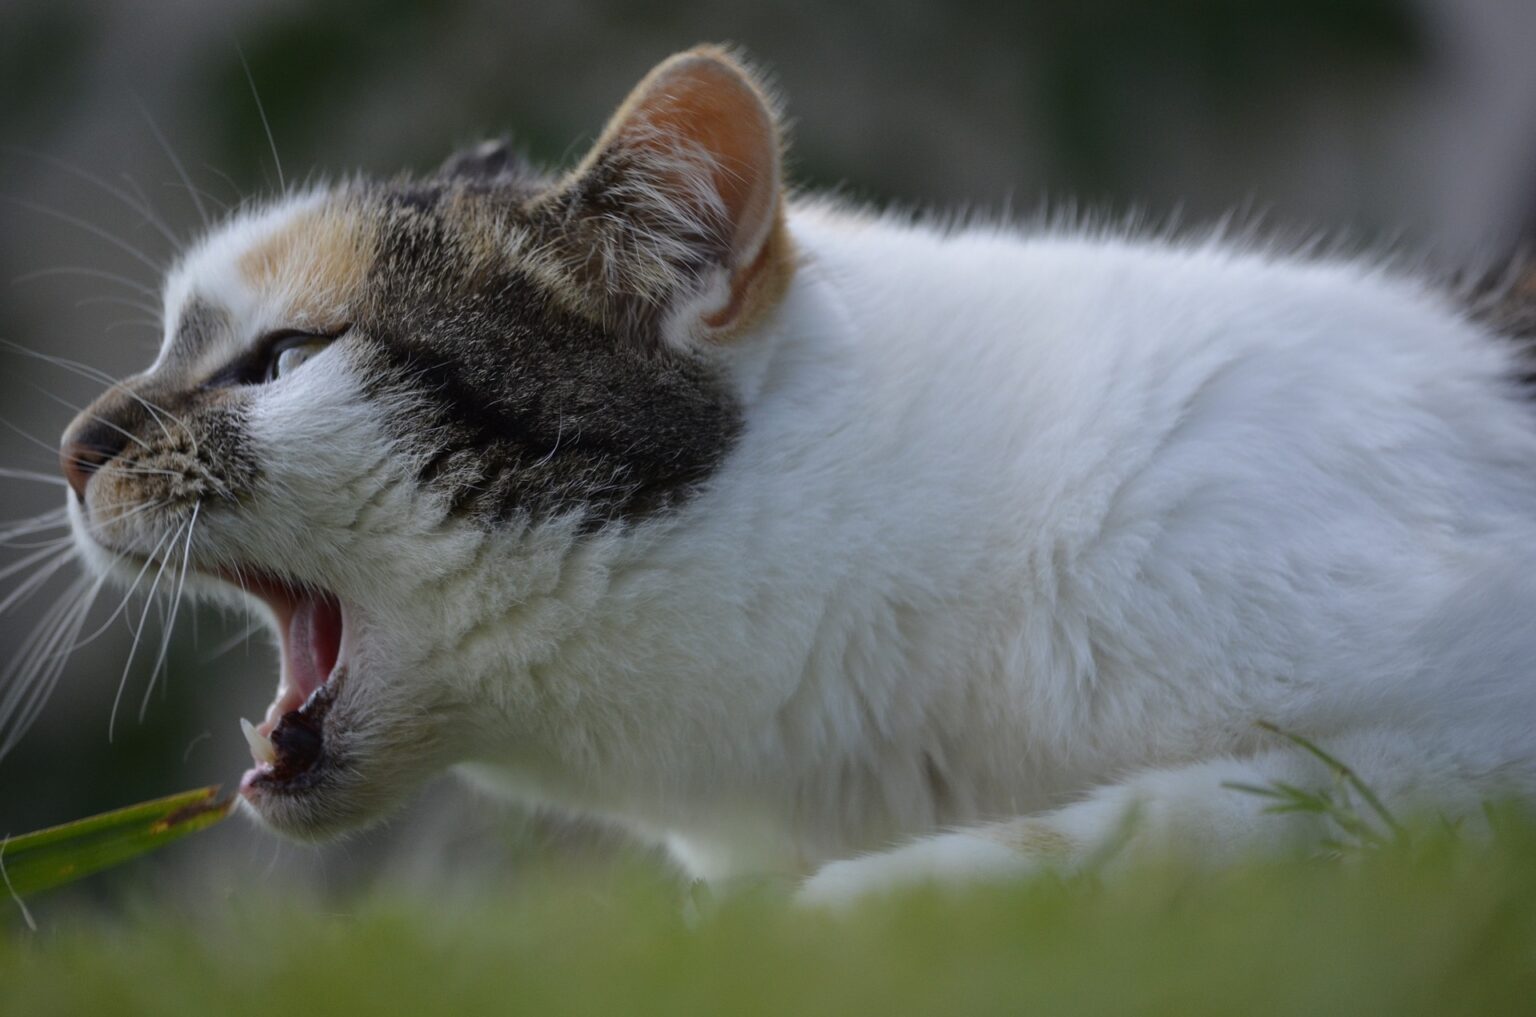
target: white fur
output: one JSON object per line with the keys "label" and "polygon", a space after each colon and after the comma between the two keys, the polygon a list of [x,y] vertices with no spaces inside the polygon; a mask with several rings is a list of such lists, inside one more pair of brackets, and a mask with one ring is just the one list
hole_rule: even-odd
{"label": "white fur", "polygon": [[[1208,243],[1189,247],[1069,235],[1026,238],[1002,229],[943,232],[800,206],[790,225],[805,262],[776,318],[728,352],[750,410],[742,447],[685,514],[615,552],[599,599],[575,608],[555,656],[532,667],[542,688],[567,690],[571,708],[517,724],[518,753],[540,729],[559,776],[544,779],[507,760],[520,785],[666,834],[680,856],[705,877],[767,867],[791,872],[951,825],[1042,811],[1086,795],[1082,804],[1048,815],[1087,856],[1121,824],[1126,803],[1146,796],[1168,837],[1232,853],[1281,838],[1288,821],[1259,816],[1265,801],[1221,788],[1230,768],[1254,782],[1316,773],[1253,726],[1263,719],[1324,741],[1400,803],[1417,799],[1453,814],[1474,811],[1485,795],[1536,792],[1531,614],[1536,607],[1536,431],[1529,408],[1507,395],[1508,355],[1425,286],[1351,262],[1308,264]],[[830,869],[807,888],[813,900],[908,879],[998,871],[996,843],[974,852],[960,834]],[[486,671],[490,694],[509,694],[524,677]]]}
{"label": "white fur", "polygon": [[[439,507],[388,482],[401,475],[344,364],[320,356],[258,398],[253,427],[273,467],[261,507],[271,529],[207,528],[208,554],[255,554],[342,593],[357,640],[359,744],[382,757],[428,731],[451,738],[434,765],[450,763],[520,794],[614,817],[660,842],[705,878],[765,870],[814,877],[806,899],[834,903],[916,879],[962,880],[1089,860],[1139,815],[1136,840],[1218,858],[1311,836],[1304,819],[1262,815],[1263,800],[1222,788],[1223,781],[1327,781],[1326,772],[1254,727],[1262,719],[1313,738],[1350,763],[1394,805],[1469,814],[1489,795],[1536,795],[1536,685],[1528,674],[1536,639],[1536,420],[1507,390],[1509,355],[1427,286],[1354,261],[1310,262],[1224,245],[981,228],[946,231],[797,202],[788,226],[802,263],[781,306],[759,327],[719,350],[747,406],[743,440],[701,493],[673,516],[591,539],[561,520],[488,538],[443,524]],[[214,258],[201,264],[216,288],[236,286]],[[402,790],[421,776],[379,771]],[[297,536],[277,512],[312,521]],[[923,837],[888,853],[837,861]]]}

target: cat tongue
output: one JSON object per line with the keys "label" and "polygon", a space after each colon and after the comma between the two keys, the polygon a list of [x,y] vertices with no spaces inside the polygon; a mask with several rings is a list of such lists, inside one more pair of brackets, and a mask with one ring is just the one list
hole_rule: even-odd
{"label": "cat tongue", "polygon": [[269,734],[285,714],[300,707],[326,680],[337,662],[343,631],[343,620],[339,602],[334,597],[307,593],[291,602],[282,637],[283,670],[282,685],[277,699],[271,705],[261,729],[263,734]]}

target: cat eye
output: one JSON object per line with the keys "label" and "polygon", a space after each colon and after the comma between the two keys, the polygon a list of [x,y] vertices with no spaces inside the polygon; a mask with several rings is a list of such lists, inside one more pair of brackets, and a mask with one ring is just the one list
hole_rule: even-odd
{"label": "cat eye", "polygon": [[350,329],[349,325],[327,333],[304,332],[295,330],[271,333],[258,344],[256,354],[260,359],[253,366],[257,368],[257,377],[246,382],[270,382],[291,373],[343,335]]}
{"label": "cat eye", "polygon": [[333,340],[329,337],[293,337],[295,338],[274,348],[269,363],[267,374],[267,381],[275,380],[290,373],[327,347]]}
{"label": "cat eye", "polygon": [[273,381],[294,371],[327,346],[347,333],[351,326],[344,325],[333,331],[321,333],[297,330],[280,330],[261,337],[248,350],[216,372],[201,384],[207,388],[258,385]]}

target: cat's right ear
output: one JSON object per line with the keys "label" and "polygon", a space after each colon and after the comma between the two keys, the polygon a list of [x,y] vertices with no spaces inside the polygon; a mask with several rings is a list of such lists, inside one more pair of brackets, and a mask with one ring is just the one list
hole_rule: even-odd
{"label": "cat's right ear", "polygon": [[777,108],[756,76],[727,51],[709,45],[678,54],[655,68],[628,96],[580,166],[532,207],[542,236],[540,273],[579,311],[646,341],[685,346],[698,341],[720,341],[749,327],[781,297],[794,266],[783,219],[782,140]]}

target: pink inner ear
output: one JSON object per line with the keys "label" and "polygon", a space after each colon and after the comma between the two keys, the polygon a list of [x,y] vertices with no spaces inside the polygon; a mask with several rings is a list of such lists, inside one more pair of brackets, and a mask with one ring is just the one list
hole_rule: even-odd
{"label": "pink inner ear", "polygon": [[[772,225],[779,196],[779,140],[776,124],[763,96],[738,68],[712,56],[686,53],[661,65],[639,86],[619,114],[614,132],[619,143],[664,152],[675,144],[711,155],[714,165],[711,182],[725,212],[735,269],[745,268],[755,259]],[[684,200],[697,185],[695,181],[677,180],[676,195]]]}

